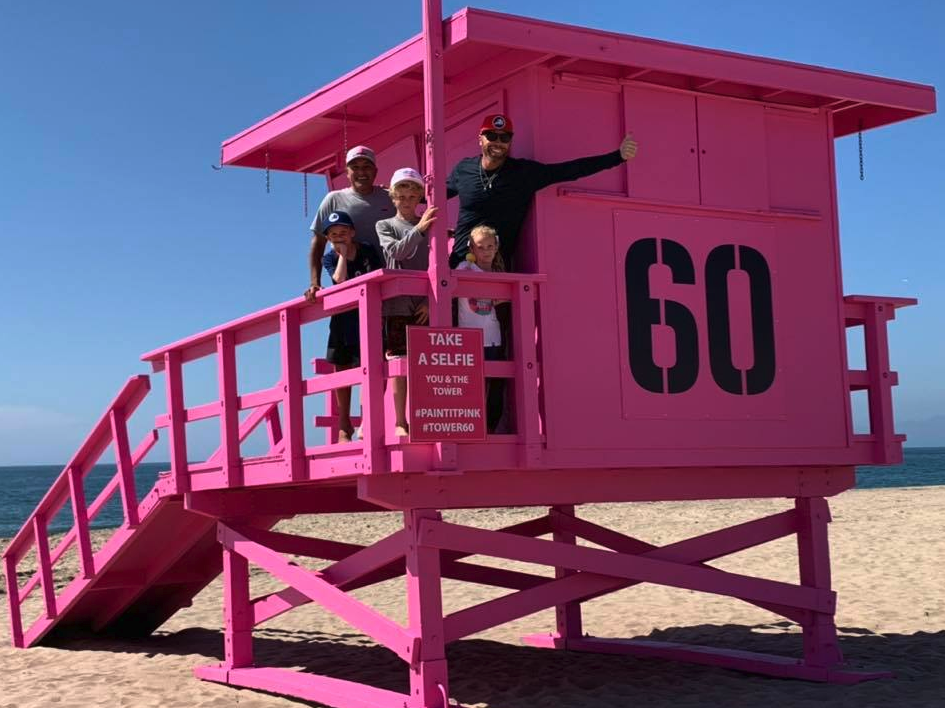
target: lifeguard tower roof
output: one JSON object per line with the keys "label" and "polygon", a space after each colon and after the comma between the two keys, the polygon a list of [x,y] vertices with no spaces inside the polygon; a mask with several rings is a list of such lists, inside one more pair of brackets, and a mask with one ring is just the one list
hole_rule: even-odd
{"label": "lifeguard tower roof", "polygon": [[[446,101],[455,101],[482,87],[497,83],[532,66],[542,65],[554,70],[562,82],[581,77],[616,86],[629,82],[810,109],[829,109],[834,115],[834,136],[838,137],[935,112],[935,93],[931,86],[813,66],[549,22],[465,7],[444,22],[444,68]],[[223,164],[261,168],[268,164],[271,169],[304,172],[330,172],[340,167],[338,154],[345,121],[350,145],[362,138],[378,137],[384,130],[422,115],[423,97],[422,72],[423,38],[420,34],[223,142]]]}

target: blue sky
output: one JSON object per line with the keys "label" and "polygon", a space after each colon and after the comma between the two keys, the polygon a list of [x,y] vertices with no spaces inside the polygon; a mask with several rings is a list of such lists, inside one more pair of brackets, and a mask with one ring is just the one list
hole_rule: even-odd
{"label": "blue sky", "polygon": [[[307,220],[302,213],[301,178],[275,173],[269,195],[260,171],[237,169],[214,172],[221,141],[420,31],[420,2],[361,2],[356,13],[350,4],[319,2],[36,2],[0,2],[0,133],[3,161],[0,199],[0,465],[65,462],[122,383],[131,374],[148,372],[138,357],[147,350],[298,295],[307,283]],[[921,306],[903,311],[891,328],[892,358],[902,382],[896,393],[898,426],[916,445],[945,445],[945,316],[945,227],[945,132],[940,114],[869,132],[865,136],[866,181],[859,182],[856,137],[838,140],[837,153],[845,292],[918,296]],[[551,20],[945,86],[945,10],[936,2],[706,2],[627,3],[524,0],[480,3],[479,7]],[[241,373],[261,387],[273,384],[273,372],[261,364]],[[153,418],[158,407],[144,409],[133,425],[133,444]],[[205,402],[214,389],[197,387],[188,404]],[[325,188],[312,179],[309,198],[316,205]],[[321,351],[322,343],[307,335],[306,357]],[[261,363],[268,354],[262,346],[246,360]],[[445,15],[462,7],[458,2],[443,2]]]}

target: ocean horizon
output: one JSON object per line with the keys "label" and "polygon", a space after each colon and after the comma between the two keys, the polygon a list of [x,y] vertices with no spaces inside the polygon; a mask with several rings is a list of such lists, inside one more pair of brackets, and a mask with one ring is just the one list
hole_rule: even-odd
{"label": "ocean horizon", "polygon": [[[61,472],[65,465],[27,465],[23,466],[0,466],[0,480],[5,490],[0,510],[0,538],[9,538],[16,534]],[[857,467],[856,489],[862,489],[945,485],[945,447],[912,447],[904,449],[904,461],[901,465],[883,467],[873,466]],[[86,501],[90,504],[117,471],[114,463],[96,465],[87,476],[85,482]],[[170,468],[167,462],[141,463],[136,470],[136,489],[139,500],[152,488],[160,472]],[[119,496],[116,492],[90,526],[96,529],[116,528],[123,519]],[[48,526],[51,533],[66,532],[72,525],[71,505],[67,504]]]}

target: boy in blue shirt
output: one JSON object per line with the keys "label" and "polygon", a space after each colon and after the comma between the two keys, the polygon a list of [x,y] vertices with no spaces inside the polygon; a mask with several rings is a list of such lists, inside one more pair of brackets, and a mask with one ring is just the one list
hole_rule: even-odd
{"label": "boy in blue shirt", "polygon": [[[371,271],[383,268],[383,258],[374,246],[355,240],[355,228],[352,218],[344,211],[334,211],[329,214],[325,222],[325,234],[331,247],[324,254],[322,264],[334,285]],[[326,360],[335,365],[337,370],[346,370],[360,365],[360,343],[358,310],[350,310],[330,317]],[[350,442],[354,431],[350,418],[351,387],[335,389],[339,420],[338,444]]]}

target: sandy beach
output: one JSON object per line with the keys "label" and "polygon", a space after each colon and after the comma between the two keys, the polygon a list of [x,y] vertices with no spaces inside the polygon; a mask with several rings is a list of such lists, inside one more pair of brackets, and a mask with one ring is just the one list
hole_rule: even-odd
{"label": "sandy beach", "polygon": [[[549,651],[522,646],[519,636],[553,628],[553,611],[546,611],[459,642],[449,648],[451,695],[460,705],[496,708],[660,706],[945,706],[945,487],[850,491],[830,501],[834,588],[839,594],[837,619],[841,649],[851,667],[894,671],[895,678],[846,687],[760,677],[727,670],[665,661]],[[283,707],[314,704],[200,681],[192,677],[193,666],[218,662],[222,656],[221,584],[217,580],[151,637],[137,641],[90,639],[25,650],[11,649],[5,595],[0,618],[0,708],[38,708],[42,706]],[[584,605],[585,631],[592,634],[672,640],[799,656],[801,643],[798,626],[740,601],[661,587],[639,585]],[[406,668],[395,656],[310,604],[275,619],[255,630],[257,663],[301,668],[405,691]],[[792,507],[788,499],[757,501],[581,506],[579,515],[659,545]],[[282,523],[279,530],[364,543],[386,535],[400,523],[397,514],[310,517]],[[713,563],[722,569],[794,582],[796,578],[795,542],[792,537]],[[355,595],[399,622],[406,620],[401,578],[358,591]],[[446,519],[492,529],[537,515],[533,509],[448,512]],[[445,580],[444,605],[448,612],[505,593],[499,590]],[[282,587],[265,573],[254,571],[253,590],[258,594]],[[65,566],[57,576],[64,577],[76,569]]]}

